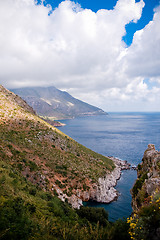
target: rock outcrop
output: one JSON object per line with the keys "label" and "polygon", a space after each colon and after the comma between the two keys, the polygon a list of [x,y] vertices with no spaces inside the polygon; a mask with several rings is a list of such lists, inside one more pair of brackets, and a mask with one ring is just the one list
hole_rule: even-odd
{"label": "rock outcrop", "polygon": [[83,205],[83,201],[94,201],[104,203],[109,203],[117,199],[120,193],[115,189],[117,182],[120,178],[121,176],[122,170],[128,170],[133,168],[127,161],[123,161],[113,157],[109,157],[114,161],[115,167],[115,168],[112,172],[108,172],[105,177],[100,177],[97,182],[90,185],[90,189],[88,191],[84,191],[77,189],[75,194],[74,194],[70,197],[67,196],[62,194],[62,192],[59,196],[64,202],[65,198],[67,198],[69,203],[71,204],[73,208],[80,208],[81,205]]}
{"label": "rock outcrop", "polygon": [[142,161],[142,163],[138,165],[137,170],[137,179],[132,189],[132,204],[133,212],[131,217],[126,220],[130,226],[129,232],[131,239],[140,240],[138,239],[153,240],[160,240],[160,152],[158,152],[153,144],[149,144],[147,149],[144,154]]}
{"label": "rock outcrop", "polygon": [[154,196],[154,195],[156,191],[160,191],[160,152],[158,152],[153,144],[149,144],[147,149],[144,154],[142,161],[142,163],[138,165],[137,176],[137,180],[132,190],[132,194],[133,198],[132,203],[133,210],[136,211],[140,209],[145,203],[150,196]]}
{"label": "rock outcrop", "polygon": [[90,196],[89,200],[91,200],[104,203],[109,203],[116,199],[117,199],[118,195],[119,195],[118,191],[114,188],[116,186],[117,182],[121,175],[121,168],[118,166],[116,166],[114,170],[109,174],[108,173],[105,177],[101,178],[98,179],[98,183],[95,187],[93,191],[90,192]]}

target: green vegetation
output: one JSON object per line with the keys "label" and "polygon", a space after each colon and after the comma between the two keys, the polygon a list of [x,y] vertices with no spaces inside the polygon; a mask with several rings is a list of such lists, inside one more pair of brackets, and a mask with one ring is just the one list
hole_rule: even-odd
{"label": "green vegetation", "polygon": [[[1,186],[0,191],[0,239],[5,240],[28,240],[32,239],[39,240],[57,240],[66,239],[85,240],[116,240],[116,236],[117,228],[121,232],[119,236],[123,235],[121,229],[128,227],[130,226],[123,221],[112,224],[108,222],[108,214],[102,209],[83,207],[79,210],[73,210],[68,204],[63,202],[49,192],[45,192],[29,182],[26,178],[22,176],[19,170],[17,170],[12,166],[1,160],[0,163],[0,182]],[[127,229],[123,234],[126,237],[118,239],[128,239]]]}
{"label": "green vegetation", "polygon": [[132,201],[134,213],[130,218],[128,218],[127,222],[130,226],[129,232],[131,239],[136,240],[156,240],[160,239],[160,197],[159,174],[160,174],[159,167],[160,155],[158,151],[155,150],[154,145],[149,145],[147,150],[145,152],[142,160],[142,164],[138,164],[138,178],[135,183],[132,189],[132,193],[133,201]]}
{"label": "green vegetation", "polygon": [[128,224],[130,224],[129,235],[130,233],[131,239],[138,240],[144,239],[145,240],[159,239],[160,235],[159,231],[160,225],[160,194],[158,193],[159,194],[155,194],[154,199],[151,195],[150,198],[149,196],[150,202],[141,207],[139,211],[127,220]]}
{"label": "green vegetation", "polygon": [[99,220],[99,224],[104,225],[102,226],[107,226],[108,222],[108,213],[103,209],[105,208],[94,208],[86,207],[82,207],[76,211],[80,217],[85,218],[92,223],[97,223]]}
{"label": "green vegetation", "polygon": [[149,178],[147,177],[147,173],[144,173],[140,178],[136,180],[136,184],[135,182],[133,189],[132,187],[132,193],[134,197],[138,194],[139,190],[141,190],[143,184],[145,180],[145,179]]}
{"label": "green vegetation", "polygon": [[[93,182],[97,182],[98,178],[103,176],[114,169],[114,163],[109,159],[86,148],[64,134],[41,119],[37,116],[33,114],[34,112],[22,99],[0,86],[0,187],[0,239],[5,240],[40,240],[57,240],[63,239],[67,240],[116,240],[116,231],[126,226],[126,222],[113,224],[108,222],[108,214],[102,209],[83,208],[74,211],[68,203],[68,198],[64,203],[57,197],[58,193],[57,188],[70,198],[77,189],[82,191],[89,190]],[[125,235],[129,236],[126,230]]]}
{"label": "green vegetation", "polygon": [[[150,148],[144,153],[143,163],[138,165],[138,178],[132,190],[133,200],[133,205],[136,210],[128,220],[119,220],[114,223],[108,222],[108,214],[102,209],[83,207],[77,210],[72,209],[68,202],[74,193],[76,197],[76,191],[80,192],[93,190],[91,185],[97,182],[98,178],[113,170],[115,166],[111,160],[86,148],[64,134],[44,121],[34,114],[34,112],[22,99],[0,86],[0,239],[5,240],[64,240],[127,240],[131,239],[136,240],[156,240],[160,239],[160,188],[158,183],[155,191],[155,182],[159,183],[160,169],[160,161],[159,152],[155,150],[153,158],[149,153],[150,149],[154,152],[154,148]],[[63,194],[68,197],[63,203],[57,196]],[[147,192],[147,181],[152,180],[149,187]]]}
{"label": "green vegetation", "polygon": [[[33,110],[29,112],[30,108],[22,99],[1,87],[0,96],[1,101],[0,122],[0,140],[1,156],[5,157],[5,161],[11,164],[33,183],[44,189],[48,190],[52,188],[51,184],[55,184],[64,191],[71,187],[71,189],[68,194],[71,196],[74,192],[74,189],[77,188],[76,182],[79,182],[78,188],[82,191],[89,190],[93,182],[97,182],[99,177],[105,176],[108,171],[112,171],[114,168],[114,163],[109,159],[88,149],[75,141],[37,116],[33,114]],[[63,180],[66,180],[66,185],[62,184]],[[57,178],[61,183],[55,182]],[[70,181],[74,179],[74,183]]]}

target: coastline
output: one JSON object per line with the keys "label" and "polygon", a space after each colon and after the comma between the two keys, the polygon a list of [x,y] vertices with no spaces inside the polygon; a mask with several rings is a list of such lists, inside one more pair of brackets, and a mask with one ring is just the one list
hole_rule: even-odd
{"label": "coastline", "polygon": [[40,118],[54,127],[62,127],[66,125],[67,124],[62,123],[57,120],[52,120],[48,118],[40,117],[39,115]]}
{"label": "coastline", "polygon": [[126,161],[113,157],[107,157],[109,158],[113,161],[115,165],[115,169],[111,172],[112,173],[106,174],[106,176],[98,179],[98,183],[96,187],[97,187],[96,191],[92,194],[91,195],[89,200],[94,201],[101,203],[110,203],[113,201],[117,200],[120,194],[115,188],[115,187],[117,184],[117,182],[120,178],[123,170],[129,170],[133,169],[136,170],[136,168]]}
{"label": "coastline", "polygon": [[114,160],[115,168],[112,172],[108,172],[104,177],[99,178],[97,183],[93,183],[88,191],[81,191],[77,189],[76,193],[74,194],[70,197],[69,198],[61,192],[59,196],[63,202],[67,198],[69,203],[71,204],[73,208],[77,208],[78,210],[82,205],[83,207],[83,202],[93,201],[99,203],[103,203],[108,204],[112,202],[117,200],[120,195],[120,194],[115,188],[119,179],[121,178],[122,171],[125,170],[136,170],[136,167],[131,165],[131,164],[126,161],[113,157],[107,157],[110,158],[113,162]]}
{"label": "coastline", "polygon": [[138,167],[132,165],[126,161],[112,156],[105,156],[110,159],[114,162],[115,166],[115,169],[111,172],[106,172],[106,175],[98,179],[97,183],[91,183],[90,181],[90,189],[85,191],[78,189],[77,189],[71,197],[69,197],[61,192],[59,192],[59,198],[64,202],[66,198],[70,204],[71,204],[73,208],[77,208],[79,209],[83,204],[83,202],[93,201],[94,202],[108,204],[112,202],[117,200],[121,193],[117,191],[115,187],[116,187],[118,181],[121,177],[122,171],[125,170],[136,170],[137,168]]}

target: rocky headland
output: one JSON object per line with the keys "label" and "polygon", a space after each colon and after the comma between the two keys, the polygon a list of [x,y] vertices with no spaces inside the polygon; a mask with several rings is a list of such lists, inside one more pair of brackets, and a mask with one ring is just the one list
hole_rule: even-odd
{"label": "rocky headland", "polygon": [[144,153],[143,160],[142,158],[142,163],[138,165],[137,174],[137,180],[132,190],[132,206],[134,211],[136,211],[140,209],[145,203],[146,205],[146,201],[149,201],[151,196],[153,197],[156,193],[160,191],[160,152],[156,150],[154,145],[153,144],[149,144],[147,149]]}
{"label": "rocky headland", "polygon": [[131,217],[127,219],[127,222],[130,226],[129,233],[132,239],[139,240],[137,239],[152,240],[160,240],[160,151],[156,151],[154,144],[149,144],[147,149],[144,153],[143,160],[142,158],[142,163],[139,164],[137,168],[137,179],[131,191],[132,195],[132,204],[133,212]]}
{"label": "rocky headland", "polygon": [[87,200],[90,200],[105,203],[109,203],[117,199],[119,195],[119,192],[114,188],[117,184],[117,182],[120,178],[121,176],[122,170],[129,170],[133,168],[127,161],[119,160],[118,158],[110,157],[109,157],[114,163],[115,165],[115,169],[111,172],[105,175],[107,176],[103,177],[102,177],[98,179],[98,183],[93,186],[93,188],[94,190],[90,192],[89,199]]}
{"label": "rocky headland", "polygon": [[25,100],[36,112],[39,116],[47,117],[52,120],[53,119],[68,119],[77,117],[90,116],[102,115],[106,115],[108,114],[101,109],[86,103],[75,98],[68,93],[64,91],[62,91],[52,86],[53,87],[32,87],[13,89],[11,90],[16,94],[17,94]]}
{"label": "rocky headland", "polygon": [[40,118],[54,127],[60,127],[65,126],[65,124],[55,120],[53,120],[46,118],[40,117]]}
{"label": "rocky headland", "polygon": [[61,191],[58,189],[56,189],[58,193],[60,199],[64,202],[67,197],[69,203],[71,204],[73,208],[77,208],[79,209],[83,204],[83,202],[91,201],[95,201],[101,203],[109,203],[117,199],[120,194],[115,188],[117,184],[117,182],[120,178],[123,170],[129,170],[133,169],[135,170],[136,168],[126,161],[113,157],[107,157],[110,159],[114,162],[115,166],[114,170],[112,172],[108,172],[104,177],[100,177],[97,182],[97,183],[90,184],[90,186],[89,190],[84,191],[77,189],[74,194],[70,197],[69,197]]}

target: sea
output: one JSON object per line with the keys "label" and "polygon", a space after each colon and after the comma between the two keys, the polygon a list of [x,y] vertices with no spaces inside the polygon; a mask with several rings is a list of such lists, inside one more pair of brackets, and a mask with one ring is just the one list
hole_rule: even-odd
{"label": "sea", "polygon": [[[156,149],[159,151],[160,149],[160,113],[109,113],[108,115],[104,115],[84,117],[74,118],[75,119],[59,120],[66,125],[58,128],[63,132],[85,146],[97,152],[106,156],[113,156],[123,160],[126,160],[133,165],[136,166],[141,162],[144,152],[147,148],[148,144],[155,144]],[[131,215],[132,210],[131,203],[132,197],[131,199],[130,189],[132,188],[137,176],[136,170],[123,170],[121,177],[117,184],[116,188],[120,195],[117,201],[107,204],[98,203],[94,202],[88,202],[83,204],[87,206],[98,207],[103,207],[109,214],[109,220],[114,221],[120,218],[126,218]]]}

